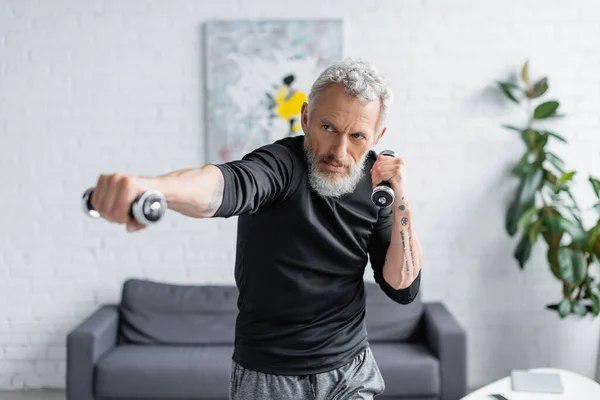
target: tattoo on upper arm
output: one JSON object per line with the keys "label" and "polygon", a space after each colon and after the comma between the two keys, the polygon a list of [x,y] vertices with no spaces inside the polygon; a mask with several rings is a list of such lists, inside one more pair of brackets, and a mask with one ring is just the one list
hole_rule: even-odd
{"label": "tattoo on upper arm", "polygon": [[219,179],[212,194],[211,200],[209,202],[205,211],[207,213],[212,213],[216,212],[219,207],[221,206],[223,198],[224,180],[221,176]]}

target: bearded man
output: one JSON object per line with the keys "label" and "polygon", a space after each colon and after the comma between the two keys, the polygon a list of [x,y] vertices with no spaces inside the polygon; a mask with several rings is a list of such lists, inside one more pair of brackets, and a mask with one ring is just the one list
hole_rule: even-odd
{"label": "bearded man", "polygon": [[[382,291],[401,306],[413,301],[420,288],[422,249],[412,226],[411,207],[406,193],[405,162],[400,157],[379,156],[372,150],[386,132],[385,123],[392,96],[384,78],[371,64],[362,60],[346,59],[327,67],[314,82],[301,114],[302,135],[284,138],[256,149],[238,160],[175,171],[158,177],[144,177],[119,174],[101,175],[91,198],[92,206],[108,221],[125,224],[130,232],[145,228],[128,214],[130,204],[142,192],[152,189],[161,191],[167,198],[168,208],[193,218],[238,217],[235,279],[239,292],[234,351],[232,356],[230,390],[230,399],[371,399],[385,391],[385,384],[369,346],[365,322],[365,290],[363,277],[369,260],[376,280]],[[393,205],[382,208],[373,203],[371,196],[374,187],[387,180],[394,194]]]}

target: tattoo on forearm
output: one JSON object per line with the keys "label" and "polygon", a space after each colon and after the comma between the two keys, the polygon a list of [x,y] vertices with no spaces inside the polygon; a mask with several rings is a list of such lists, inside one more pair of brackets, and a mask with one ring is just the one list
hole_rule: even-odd
{"label": "tattoo on forearm", "polygon": [[404,252],[404,257],[406,269],[406,273],[410,275],[410,260],[409,260],[407,248],[404,235],[404,231],[400,231],[400,234],[403,248]]}
{"label": "tattoo on forearm", "polygon": [[224,181],[223,178],[219,178],[212,195],[211,199],[208,204],[206,210],[205,208],[205,213],[214,213],[221,206],[223,198]]}
{"label": "tattoo on forearm", "polygon": [[407,234],[409,237],[409,239],[408,239],[411,258],[413,268],[417,268],[415,266],[415,260],[413,252],[412,240],[410,238],[410,230]]}

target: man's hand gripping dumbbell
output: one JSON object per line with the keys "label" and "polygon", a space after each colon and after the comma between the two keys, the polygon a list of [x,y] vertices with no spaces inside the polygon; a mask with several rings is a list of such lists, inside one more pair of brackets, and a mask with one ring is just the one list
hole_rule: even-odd
{"label": "man's hand gripping dumbbell", "polygon": [[103,218],[111,222],[122,224],[126,224],[129,232],[140,230],[151,224],[158,222],[163,216],[168,208],[165,196],[159,190],[142,190],[138,182],[139,178],[120,174],[111,175],[101,175],[96,186],[85,191],[82,198],[82,209],[90,216],[96,218]]}

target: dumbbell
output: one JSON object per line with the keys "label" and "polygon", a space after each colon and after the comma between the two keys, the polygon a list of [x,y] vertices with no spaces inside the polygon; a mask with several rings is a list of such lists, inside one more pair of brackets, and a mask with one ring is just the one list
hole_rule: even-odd
{"label": "dumbbell", "polygon": [[[161,192],[154,190],[148,190],[139,195],[132,203],[130,209],[130,214],[138,223],[146,225],[156,223],[161,219],[166,212],[167,208],[167,204],[165,196]],[[100,216],[98,212],[93,207],[91,203],[91,196],[95,186],[86,190],[82,197],[82,206],[84,213],[93,218],[99,218]]]}
{"label": "dumbbell", "polygon": [[[393,204],[395,198],[394,193],[388,181],[383,181],[377,186],[373,190],[371,198],[375,205],[382,208],[387,207]],[[382,155],[396,157],[396,153],[392,150],[384,150],[379,154]]]}

